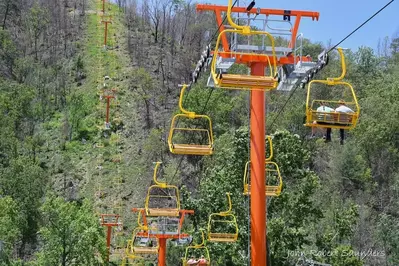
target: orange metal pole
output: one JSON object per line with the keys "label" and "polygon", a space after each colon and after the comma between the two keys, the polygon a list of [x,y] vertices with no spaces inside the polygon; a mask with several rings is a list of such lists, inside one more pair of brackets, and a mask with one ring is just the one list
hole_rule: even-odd
{"label": "orange metal pole", "polygon": [[[266,266],[266,210],[265,181],[265,96],[263,91],[251,91],[251,110],[250,123],[251,127],[250,138],[250,150],[251,172],[251,215],[251,266]],[[259,63],[253,63],[251,66],[251,75],[264,76],[265,72],[265,64]]]}
{"label": "orange metal pole", "polygon": [[107,105],[106,109],[107,107],[106,114],[106,123],[110,122],[109,121],[109,116],[110,102],[110,98],[112,97],[107,97]]}
{"label": "orange metal pole", "polygon": [[[308,11],[296,10],[271,9],[260,8],[262,9],[258,10],[257,8],[254,8],[249,11],[246,10],[246,7],[232,7],[232,13],[248,13],[253,14],[276,15],[284,15],[297,16],[299,15],[303,17],[309,17],[313,19],[311,20],[318,20],[320,15],[319,16],[319,12]],[[196,6],[196,10],[199,11],[216,11],[227,12],[228,6],[224,6],[208,4],[197,4]],[[289,13],[286,12],[289,11]]]}
{"label": "orange metal pole", "polygon": [[108,227],[107,234],[107,262],[109,262],[110,251],[111,237],[112,230],[112,226],[108,226],[107,229]]}
{"label": "orange metal pole", "polygon": [[[223,24],[222,16],[221,11],[217,10],[216,9],[215,14],[217,23],[220,28],[219,29],[219,33],[224,31],[225,29],[224,25]],[[230,49],[226,34],[225,33],[222,37],[222,44],[225,52],[229,52],[230,50]]]}
{"label": "orange metal pole", "polygon": [[107,35],[108,21],[105,21],[105,29],[104,42],[104,46],[108,45],[107,44]]}
{"label": "orange metal pole", "polygon": [[167,247],[166,242],[166,238],[158,238],[159,244],[158,261],[158,266],[166,266],[166,249]]}

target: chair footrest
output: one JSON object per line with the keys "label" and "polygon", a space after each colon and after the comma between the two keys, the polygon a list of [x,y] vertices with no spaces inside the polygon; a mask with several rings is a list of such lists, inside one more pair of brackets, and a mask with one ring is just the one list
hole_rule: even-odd
{"label": "chair footrest", "polygon": [[211,233],[208,235],[208,239],[209,241],[220,242],[234,242],[237,240],[237,236],[236,234],[222,233]]}
{"label": "chair footrest", "polygon": [[174,217],[178,217],[179,215],[179,209],[162,209],[150,208],[148,209],[147,210],[147,216],[161,216]]}
{"label": "chair footrest", "polygon": [[230,87],[234,88],[235,87],[240,88],[240,87],[244,88],[253,89],[273,89],[277,87],[277,79],[271,77],[259,76],[238,75],[232,74],[223,74],[221,79],[219,80],[219,84],[217,84],[221,87]]}
{"label": "chair footrest", "polygon": [[157,254],[158,252],[158,248],[146,247],[133,247],[133,249],[134,253],[141,254]]}
{"label": "chair footrest", "polygon": [[211,155],[213,152],[213,147],[210,145],[204,145],[184,144],[173,144],[171,147],[171,152],[175,154],[180,154],[199,155]]}

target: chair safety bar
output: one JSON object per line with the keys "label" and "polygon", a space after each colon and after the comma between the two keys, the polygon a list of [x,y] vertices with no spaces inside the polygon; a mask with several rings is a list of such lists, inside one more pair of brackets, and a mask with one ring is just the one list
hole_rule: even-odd
{"label": "chair safety bar", "polygon": [[[238,236],[238,226],[235,215],[231,214],[232,208],[232,204],[231,200],[230,193],[226,193],[228,199],[228,203],[229,207],[227,211],[222,212],[218,213],[214,213],[209,216],[208,223],[208,240],[212,242],[234,242],[237,240]],[[222,233],[218,232],[214,232],[212,226],[213,223],[224,223],[228,224],[227,226],[234,228],[234,232],[230,232],[233,231]]]}

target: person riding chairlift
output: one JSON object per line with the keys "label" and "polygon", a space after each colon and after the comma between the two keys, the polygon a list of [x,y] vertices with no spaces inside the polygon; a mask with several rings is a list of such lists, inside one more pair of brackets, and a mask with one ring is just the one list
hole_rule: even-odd
{"label": "person riding chairlift", "polygon": [[198,266],[203,266],[207,265],[208,262],[207,261],[204,257],[203,255],[202,255],[198,262]]}
{"label": "person riding chairlift", "polygon": [[[344,113],[354,113],[354,112],[351,108],[347,107],[344,101],[342,100],[340,100],[339,103],[339,108],[338,106],[335,110],[335,112]],[[340,129],[340,144],[342,145],[344,144],[345,134],[344,129]]]}
{"label": "person riding chairlift", "polygon": [[[317,108],[316,112],[324,112],[322,113],[330,112],[334,112],[335,110],[333,108],[326,106],[324,102],[320,102],[320,106]],[[331,128],[327,128],[326,130],[325,141],[326,142],[331,142]],[[314,125],[321,124],[329,124],[327,118],[327,121],[313,121],[313,123]],[[326,115],[322,114],[318,114],[318,119],[321,120],[325,120],[323,119],[325,116],[327,117]],[[312,137],[315,137],[315,131],[317,126],[316,126],[312,127]]]}
{"label": "person riding chairlift", "polygon": [[198,261],[196,260],[195,260],[194,256],[192,257],[187,261],[187,265],[198,265]]}

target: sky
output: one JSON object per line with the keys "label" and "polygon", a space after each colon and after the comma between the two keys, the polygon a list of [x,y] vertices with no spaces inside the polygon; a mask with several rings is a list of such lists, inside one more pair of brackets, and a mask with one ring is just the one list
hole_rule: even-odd
{"label": "sky", "polygon": [[[388,0],[291,0],[279,0],[273,1],[261,0],[257,0],[255,7],[281,9],[288,10],[296,10],[315,11],[320,13],[319,21],[314,21],[310,18],[302,18],[299,31],[303,33],[304,37],[308,38],[314,42],[320,42],[326,45],[330,39],[334,45],[341,40],[386,4],[390,1]],[[398,17],[399,9],[399,0],[396,0],[339,46],[356,50],[361,46],[368,46],[376,49],[378,45],[378,40],[387,37],[392,38],[397,31],[399,35],[399,21]],[[197,0],[201,3],[207,3],[227,5],[228,0]],[[252,0],[240,0],[240,6],[247,6]]]}

